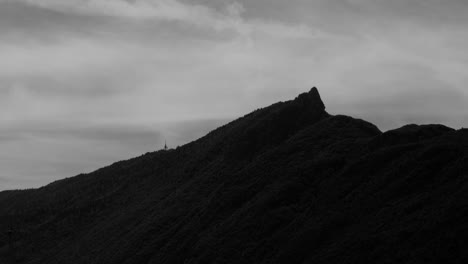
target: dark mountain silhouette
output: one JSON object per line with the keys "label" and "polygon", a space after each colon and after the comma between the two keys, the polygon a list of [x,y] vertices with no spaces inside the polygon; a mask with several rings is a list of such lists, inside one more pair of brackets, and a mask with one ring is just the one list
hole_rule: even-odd
{"label": "dark mountain silhouette", "polygon": [[302,94],[292,101],[282,102],[255,111],[213,131],[201,139],[175,149],[156,151],[85,174],[55,182],[39,189],[0,192],[0,263],[292,263],[468,263],[468,129],[455,130],[441,125],[410,125],[383,133],[373,124],[346,116],[328,114],[317,90],[313,88],[310,92]]}

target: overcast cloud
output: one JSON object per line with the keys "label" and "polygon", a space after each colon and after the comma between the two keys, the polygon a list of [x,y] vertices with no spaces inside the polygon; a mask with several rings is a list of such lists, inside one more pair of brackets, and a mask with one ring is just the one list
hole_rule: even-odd
{"label": "overcast cloud", "polygon": [[318,87],[330,113],[342,113],[363,118],[375,123],[384,131],[408,123],[442,123],[457,129],[468,124],[468,52],[468,1],[461,0],[237,0],[0,0],[0,183],[0,189],[37,187],[58,179],[93,170],[118,160],[128,158],[159,149],[166,139],[171,147],[184,144],[201,136],[210,130],[252,110],[282,100],[290,99],[314,86]]}

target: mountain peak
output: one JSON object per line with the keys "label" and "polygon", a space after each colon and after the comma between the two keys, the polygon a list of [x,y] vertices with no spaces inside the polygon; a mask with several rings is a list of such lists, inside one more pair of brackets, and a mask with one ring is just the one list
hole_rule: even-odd
{"label": "mountain peak", "polygon": [[318,90],[316,87],[313,87],[309,92],[303,93],[298,96],[295,100],[295,101],[300,102],[305,105],[309,105],[317,109],[322,111],[325,110],[325,106],[322,100]]}
{"label": "mountain peak", "polygon": [[291,100],[273,104],[229,123],[198,140],[171,151],[158,151],[112,165],[93,172],[62,180],[36,190],[0,192],[0,263],[81,263],[100,264],[123,263],[129,264],[152,263],[339,263],[360,263],[364,259],[371,263],[399,263],[403,258],[415,263],[425,263],[429,257],[436,262],[458,263],[468,259],[466,247],[467,230],[468,200],[466,196],[468,163],[468,130],[455,131],[440,125],[409,125],[383,134],[371,123],[345,116],[328,114],[316,88]]}

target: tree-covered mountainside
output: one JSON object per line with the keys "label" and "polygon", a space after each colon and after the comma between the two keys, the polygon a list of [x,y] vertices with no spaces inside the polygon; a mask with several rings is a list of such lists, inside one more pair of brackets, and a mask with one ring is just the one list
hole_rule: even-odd
{"label": "tree-covered mountainside", "polygon": [[211,132],[202,138],[176,149],[156,151],[127,161],[121,161],[93,172],[58,181],[38,189],[0,192],[0,263],[100,263],[334,263],[468,263],[468,129],[455,130],[441,125],[410,125],[383,133],[373,124],[346,116],[328,114],[317,90],[313,89],[290,101],[277,103],[249,114]]}

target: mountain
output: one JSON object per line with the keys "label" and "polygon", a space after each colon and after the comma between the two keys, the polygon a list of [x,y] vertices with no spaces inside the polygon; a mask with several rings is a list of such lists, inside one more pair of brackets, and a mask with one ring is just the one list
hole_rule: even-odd
{"label": "mountain", "polygon": [[383,133],[372,123],[346,116],[328,114],[317,90],[313,89],[290,101],[277,103],[249,114],[215,130],[200,139],[175,149],[156,151],[85,174],[55,182],[38,189],[0,192],[0,263],[121,263],[126,264],[145,263],[468,263],[468,129],[455,130],[441,125],[410,125]]}

